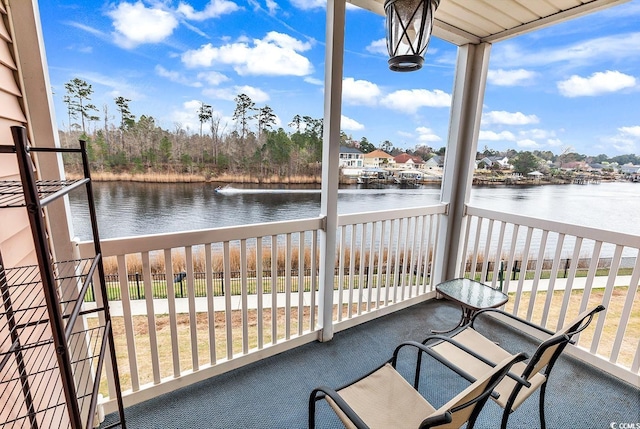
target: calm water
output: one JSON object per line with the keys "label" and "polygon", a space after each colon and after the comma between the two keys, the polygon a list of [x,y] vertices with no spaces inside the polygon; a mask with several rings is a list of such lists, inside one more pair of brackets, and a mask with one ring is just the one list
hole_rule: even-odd
{"label": "calm water", "polygon": [[[320,195],[319,190],[245,189],[235,188],[222,194],[214,192],[215,185],[207,184],[94,183],[94,190],[101,238],[110,238],[169,232],[313,217],[319,215]],[[485,208],[640,235],[640,183],[618,182],[586,185],[555,185],[524,187],[473,187],[470,204]],[[361,189],[354,187],[339,190],[338,210],[341,214],[429,205],[439,202],[440,188],[427,186],[415,189],[402,189],[391,187],[384,189]],[[82,240],[90,238],[86,203],[81,192],[72,193],[70,202],[74,216],[74,231]]]}

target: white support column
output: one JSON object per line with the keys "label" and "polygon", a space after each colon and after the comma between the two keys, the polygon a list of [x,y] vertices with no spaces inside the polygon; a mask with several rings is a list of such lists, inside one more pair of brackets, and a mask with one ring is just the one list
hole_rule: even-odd
{"label": "white support column", "polygon": [[324,229],[320,235],[319,311],[318,324],[321,330],[320,341],[330,341],[333,336],[332,316],[333,312],[333,292],[337,221],[337,207],[339,175],[340,126],[343,70],[345,14],[346,5],[345,0],[327,0],[326,25],[325,72],[325,89],[323,133],[322,183],[321,194],[321,211],[320,216],[324,218]]}
{"label": "white support column", "polygon": [[443,238],[435,256],[435,273],[434,284],[454,278],[459,261],[463,228],[463,220],[465,216],[465,205],[469,201],[483,104],[486,79],[489,63],[490,44],[484,43],[477,45],[468,44],[459,47],[458,52],[452,99],[452,103],[448,142],[446,148],[441,197],[441,202],[448,205],[447,215],[441,224],[439,235]]}

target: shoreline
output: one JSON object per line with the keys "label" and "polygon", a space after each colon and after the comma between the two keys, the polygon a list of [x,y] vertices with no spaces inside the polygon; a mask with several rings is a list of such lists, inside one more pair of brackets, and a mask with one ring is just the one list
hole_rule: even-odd
{"label": "shoreline", "polygon": [[[146,183],[210,183],[214,185],[294,185],[306,186],[321,185],[321,176],[303,176],[281,177],[274,176],[265,178],[260,178],[249,176],[227,174],[214,177],[196,174],[174,173],[134,173],[128,172],[118,173],[93,171],[91,175],[93,182],[123,182]],[[487,187],[505,187],[559,185],[576,183],[580,184],[618,182],[627,180],[616,178],[606,179],[598,178],[582,179],[577,182],[575,178],[569,179],[532,179],[514,180],[511,176],[487,178],[482,175],[474,175],[472,185]],[[339,185],[357,185],[355,176],[342,176],[339,181]],[[441,180],[433,179],[425,180],[419,185],[434,186],[440,186]],[[74,172],[66,172],[67,179],[81,179],[81,175]],[[384,183],[362,188],[386,187],[394,183]]]}

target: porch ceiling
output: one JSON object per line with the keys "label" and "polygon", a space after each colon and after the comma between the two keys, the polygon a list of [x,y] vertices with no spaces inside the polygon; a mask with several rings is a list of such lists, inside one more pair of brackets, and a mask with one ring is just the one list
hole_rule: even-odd
{"label": "porch ceiling", "polygon": [[[457,45],[463,45],[469,43],[477,44],[485,42],[493,43],[587,14],[629,1],[627,0],[442,0],[436,12],[433,35]],[[350,3],[384,16],[384,6],[385,0],[348,0]]]}

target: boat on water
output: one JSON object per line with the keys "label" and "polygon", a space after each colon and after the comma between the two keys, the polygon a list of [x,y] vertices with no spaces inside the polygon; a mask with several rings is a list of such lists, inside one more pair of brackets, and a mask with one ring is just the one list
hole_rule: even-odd
{"label": "boat on water", "polygon": [[371,186],[372,185],[382,185],[388,183],[390,175],[389,171],[379,168],[366,168],[362,170],[362,172],[357,178],[357,183],[363,185]]}
{"label": "boat on water", "polygon": [[420,171],[412,170],[403,170],[398,173],[394,178],[395,183],[401,186],[410,187],[415,187],[421,184],[423,179],[423,175]]}

